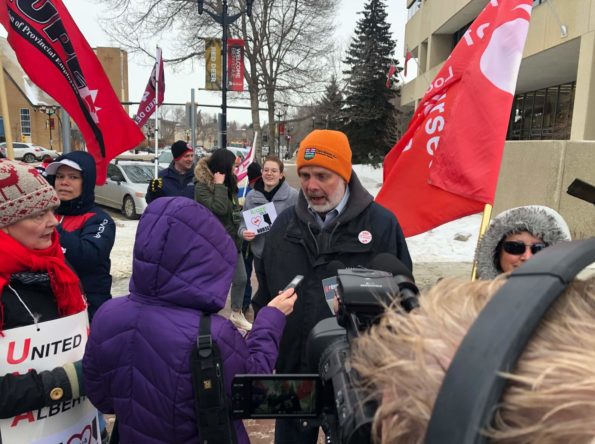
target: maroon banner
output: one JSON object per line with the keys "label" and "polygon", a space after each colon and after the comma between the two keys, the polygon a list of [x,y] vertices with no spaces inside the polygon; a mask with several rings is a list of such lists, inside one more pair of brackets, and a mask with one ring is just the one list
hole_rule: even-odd
{"label": "maroon banner", "polygon": [[[139,107],[134,119],[138,127],[142,128],[149,118],[155,111],[157,106],[161,105],[164,100],[165,81],[164,80],[164,69],[161,48],[157,48],[157,54],[156,61],[152,71],[147,85],[140,102]],[[159,90],[158,93],[158,100],[155,99],[156,84]]]}
{"label": "maroon banner", "polygon": [[227,39],[227,63],[228,85],[228,90],[240,92],[244,91],[244,41],[241,39]]}
{"label": "maroon banner", "polygon": [[482,211],[486,203],[493,203],[514,93],[531,15],[532,0],[490,0],[450,55],[419,104],[405,134],[384,159],[384,182],[376,200],[397,216],[406,236],[418,234],[455,219]]}
{"label": "maroon banner", "polygon": [[117,155],[139,144],[145,137],[121,105],[96,55],[83,36],[61,0],[46,0],[42,2],[35,0],[5,0],[0,3],[0,22],[8,32],[8,41],[15,52],[23,69],[35,84],[60,104],[68,113],[79,128],[84,138],[88,152],[94,157],[97,167],[97,184],[103,184],[106,178],[107,164]]}

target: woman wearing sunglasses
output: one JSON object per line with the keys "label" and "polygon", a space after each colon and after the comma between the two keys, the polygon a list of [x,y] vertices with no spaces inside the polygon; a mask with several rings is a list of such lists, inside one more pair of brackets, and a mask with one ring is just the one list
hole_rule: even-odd
{"label": "woman wearing sunglasses", "polygon": [[482,237],[478,245],[475,256],[477,267],[477,275],[479,279],[493,279],[499,274],[512,271],[543,249],[560,241],[567,241],[571,239],[567,223],[557,212],[550,208],[543,206],[532,205],[515,208],[502,212],[492,220],[488,229]]}

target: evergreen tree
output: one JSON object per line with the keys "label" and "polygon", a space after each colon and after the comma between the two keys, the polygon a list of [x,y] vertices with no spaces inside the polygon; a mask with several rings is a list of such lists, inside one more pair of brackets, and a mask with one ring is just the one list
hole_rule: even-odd
{"label": "evergreen tree", "polygon": [[325,93],[320,101],[316,110],[316,116],[317,126],[329,129],[336,130],[341,129],[342,124],[341,122],[342,94],[339,88],[336,77],[332,75],[330,83],[326,87]]}
{"label": "evergreen tree", "polygon": [[384,0],[368,0],[362,13],[363,17],[357,23],[355,34],[350,45],[345,62],[349,67],[344,73],[348,82],[343,110],[344,120],[344,130],[349,138],[353,153],[353,163],[380,163],[396,141],[396,109],[392,102],[397,94],[394,89],[386,87],[387,73],[391,64],[397,63],[393,58],[395,42],[390,31],[390,25],[386,22],[387,14]]}

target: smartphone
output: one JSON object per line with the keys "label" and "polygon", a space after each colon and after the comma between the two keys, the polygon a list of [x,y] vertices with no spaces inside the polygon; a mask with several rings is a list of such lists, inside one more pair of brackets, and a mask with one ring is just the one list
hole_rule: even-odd
{"label": "smartphone", "polygon": [[232,384],[232,415],[236,418],[310,418],[317,417],[321,410],[321,382],[318,374],[294,374],[254,375],[235,375]]}
{"label": "smartphone", "polygon": [[298,290],[297,289],[302,282],[305,276],[301,275],[296,275],[282,291],[283,292],[289,289],[289,288],[293,288],[294,290]]}

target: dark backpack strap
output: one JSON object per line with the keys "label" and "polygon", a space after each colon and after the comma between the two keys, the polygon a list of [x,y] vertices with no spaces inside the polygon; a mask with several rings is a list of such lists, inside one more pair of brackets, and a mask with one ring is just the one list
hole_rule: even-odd
{"label": "dark backpack strap", "polygon": [[202,444],[229,443],[235,444],[237,441],[234,428],[230,417],[230,411],[225,391],[223,365],[218,345],[213,341],[211,334],[211,319],[209,314],[204,314],[201,318],[199,332],[196,343],[196,347],[191,354],[192,383],[195,395],[195,409],[197,417],[197,425]]}

